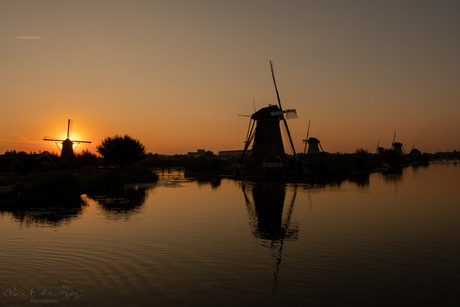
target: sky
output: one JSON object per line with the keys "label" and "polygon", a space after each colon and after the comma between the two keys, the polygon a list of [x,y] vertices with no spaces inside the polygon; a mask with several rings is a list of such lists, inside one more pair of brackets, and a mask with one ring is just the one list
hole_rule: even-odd
{"label": "sky", "polygon": [[318,138],[326,152],[351,153],[361,148],[375,152],[377,145],[390,149],[394,137],[408,152],[414,146],[424,153],[460,150],[460,1],[393,0],[385,1],[350,0],[346,1],[201,0],[131,1],[0,0],[0,154],[7,150],[60,152],[55,142],[43,141],[44,137],[65,138],[68,118],[72,120],[71,139],[92,141],[77,148],[96,152],[96,147],[107,137],[126,134],[141,141],[149,152],[161,154],[183,154],[200,149],[218,151],[243,149],[250,118],[237,115],[250,115],[257,109],[278,103],[269,64],[272,59],[282,108],[297,110],[298,118],[287,121],[296,150],[302,153],[310,120],[309,136]]}

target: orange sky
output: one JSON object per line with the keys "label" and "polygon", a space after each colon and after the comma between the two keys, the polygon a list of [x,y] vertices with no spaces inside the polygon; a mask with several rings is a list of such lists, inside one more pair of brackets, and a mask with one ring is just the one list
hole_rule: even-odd
{"label": "orange sky", "polygon": [[360,147],[374,152],[380,137],[380,146],[390,147],[396,129],[396,138],[408,151],[413,145],[423,152],[460,150],[460,90],[460,26],[459,1],[175,1],[0,1],[0,154],[12,149],[28,151],[58,150],[54,142],[44,142],[42,137],[65,137],[68,118],[74,120],[72,137],[94,142],[78,148],[95,151],[95,146],[108,136],[127,134],[140,140],[150,153],[181,154],[201,148],[215,152],[242,148],[249,120],[237,115],[254,113],[253,98],[257,109],[277,102],[268,60],[273,60],[279,93],[284,108],[296,108],[299,118],[288,121],[296,150],[302,152],[308,124],[311,119],[310,136],[319,138],[325,151],[353,152]]}

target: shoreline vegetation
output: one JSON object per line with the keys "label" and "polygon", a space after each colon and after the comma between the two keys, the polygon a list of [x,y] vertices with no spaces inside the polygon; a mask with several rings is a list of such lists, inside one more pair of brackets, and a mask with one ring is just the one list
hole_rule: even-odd
{"label": "shoreline vegetation", "polygon": [[392,150],[386,150],[380,155],[370,153],[363,149],[358,149],[355,153],[349,154],[337,153],[333,154],[324,152],[312,155],[298,154],[298,162],[293,156],[287,156],[282,166],[273,171],[254,164],[250,158],[246,160],[244,166],[239,164],[239,158],[219,157],[209,151],[199,156],[178,155],[167,157],[149,154],[144,156],[142,160],[136,163],[126,164],[116,166],[97,156],[87,151],[77,154],[73,161],[65,161],[53,154],[49,154],[53,163],[43,163],[39,169],[31,170],[25,170],[18,153],[12,151],[13,157],[19,157],[12,160],[12,171],[0,173],[0,206],[13,205],[53,206],[66,204],[70,207],[84,202],[81,196],[85,194],[90,197],[96,197],[112,193],[123,189],[127,184],[148,183],[154,183],[158,181],[159,177],[155,171],[164,174],[174,168],[183,169],[186,177],[227,177],[239,180],[263,178],[265,179],[278,178],[310,183],[339,182],[347,179],[360,181],[360,176],[377,171],[386,171],[390,172],[394,169],[400,169],[405,166],[416,164],[427,164],[431,161],[443,159],[459,159],[458,153],[421,154],[417,156],[402,155]]}
{"label": "shoreline vegetation", "polygon": [[17,205],[31,205],[39,207],[44,206],[71,206],[82,204],[83,201],[81,196],[85,194],[91,197],[112,194],[119,190],[123,189],[125,185],[136,183],[153,183],[158,181],[158,175],[141,164],[137,164],[123,167],[99,167],[89,166],[73,169],[57,169],[46,171],[34,172],[29,174],[17,175],[6,178],[0,178],[0,186],[4,187],[3,192],[0,192],[0,205],[14,204]]}

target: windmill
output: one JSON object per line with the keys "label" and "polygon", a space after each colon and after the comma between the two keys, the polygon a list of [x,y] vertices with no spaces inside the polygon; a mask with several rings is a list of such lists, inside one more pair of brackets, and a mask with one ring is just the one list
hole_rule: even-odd
{"label": "windmill", "polygon": [[396,129],[394,135],[394,136],[392,144],[392,149],[397,152],[401,154],[405,153],[405,151],[402,143],[398,142],[395,142],[396,133]]}
{"label": "windmill", "polygon": [[[304,153],[311,154],[319,153],[321,148],[321,152],[323,152],[323,150],[320,142],[319,139],[315,138],[309,138],[310,122],[309,120],[309,123],[307,131],[307,136],[305,140],[303,140],[303,142],[305,145],[304,149]],[[308,145],[308,153],[307,150],[307,143]]]}
{"label": "windmill", "polygon": [[69,158],[73,158],[74,156],[74,149],[72,145],[77,144],[76,148],[81,143],[91,143],[91,141],[70,140],[70,122],[71,124],[70,118],[68,121],[67,138],[64,140],[45,138],[42,140],[49,141],[54,141],[57,146],[58,142],[61,142],[61,158],[67,159]]}
{"label": "windmill", "polygon": [[270,61],[270,66],[278,102],[278,106],[272,105],[260,109],[251,116],[244,148],[241,158],[241,164],[249,152],[248,148],[253,142],[252,153],[252,157],[257,164],[262,163],[280,163],[285,156],[285,154],[280,127],[280,121],[283,121],[289,140],[290,145],[293,151],[294,156],[298,162],[298,160],[286,119],[293,119],[298,117],[295,109],[289,109],[283,110],[281,104],[277,88],[274,74],[272,61]]}
{"label": "windmill", "polygon": [[379,146],[379,143],[380,139],[379,137],[376,150],[376,154],[381,155],[383,153],[384,149],[383,147]]}
{"label": "windmill", "polygon": [[410,152],[410,156],[415,157],[417,157],[421,155],[421,152],[417,149],[415,147],[415,143],[414,141],[413,146]]}

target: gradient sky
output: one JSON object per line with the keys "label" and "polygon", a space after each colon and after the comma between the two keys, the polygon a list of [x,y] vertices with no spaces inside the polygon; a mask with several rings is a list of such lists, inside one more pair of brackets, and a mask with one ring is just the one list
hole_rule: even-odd
{"label": "gradient sky", "polygon": [[237,1],[185,1],[106,1],[0,0],[0,154],[12,149],[28,151],[59,151],[54,143],[43,141],[43,137],[65,137],[68,118],[73,120],[72,138],[93,141],[78,148],[95,152],[104,137],[127,134],[140,140],[149,152],[163,154],[182,154],[202,148],[216,153],[221,150],[242,149],[249,119],[237,114],[251,114],[258,109],[277,102],[268,60],[274,61],[276,80],[283,108],[296,108],[299,118],[288,122],[297,151],[302,153],[309,120],[311,120],[310,136],[319,138],[325,151],[347,153],[363,147],[374,153],[379,139],[381,147],[390,148],[396,129],[396,140],[404,144],[407,152],[414,146],[423,152],[460,150],[460,1],[352,1]]}

